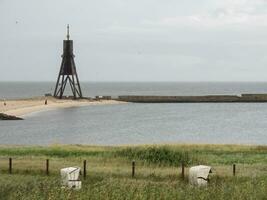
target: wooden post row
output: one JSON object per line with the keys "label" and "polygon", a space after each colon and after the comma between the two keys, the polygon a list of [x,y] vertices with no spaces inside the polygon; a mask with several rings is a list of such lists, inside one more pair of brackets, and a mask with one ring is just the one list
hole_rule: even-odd
{"label": "wooden post row", "polygon": [[134,178],[135,174],[135,161],[133,159],[132,164],[132,178]]}
{"label": "wooden post row", "polygon": [[85,180],[86,178],[87,173],[86,170],[86,160],[84,160],[83,165],[83,176]]}
{"label": "wooden post row", "polygon": [[183,161],[182,163],[182,167],[181,165],[182,169],[181,174],[181,178],[184,179],[185,177],[185,168],[184,170],[185,166]]}
{"label": "wooden post row", "polygon": [[12,174],[12,158],[9,158],[9,173]]}
{"label": "wooden post row", "polygon": [[233,176],[237,175],[236,174],[236,164],[233,164]]}
{"label": "wooden post row", "polygon": [[46,175],[49,175],[49,159],[46,159]]}

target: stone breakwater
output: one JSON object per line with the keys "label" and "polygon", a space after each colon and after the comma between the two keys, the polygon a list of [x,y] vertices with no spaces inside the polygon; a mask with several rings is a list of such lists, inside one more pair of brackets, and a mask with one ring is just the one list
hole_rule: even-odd
{"label": "stone breakwater", "polygon": [[133,95],[127,96],[118,96],[117,100],[122,101],[128,102],[145,103],[221,103],[248,102],[254,103],[263,102],[267,102],[267,94],[243,94],[239,96],[237,95],[216,95],[196,96],[137,96]]}
{"label": "stone breakwater", "polygon": [[22,118],[11,115],[3,114],[5,113],[0,113],[0,120],[24,120]]}

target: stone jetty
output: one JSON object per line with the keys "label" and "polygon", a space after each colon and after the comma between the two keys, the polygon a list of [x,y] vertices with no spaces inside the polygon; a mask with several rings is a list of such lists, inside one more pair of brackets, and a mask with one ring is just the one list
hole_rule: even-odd
{"label": "stone jetty", "polygon": [[4,114],[5,113],[0,113],[0,120],[24,120],[22,118],[10,115]]}
{"label": "stone jetty", "polygon": [[139,96],[135,95],[125,96],[118,96],[117,100],[122,101],[128,102],[145,103],[239,103],[246,102],[255,103],[266,102],[267,104],[267,94],[243,94],[241,95],[216,95],[196,96]]}

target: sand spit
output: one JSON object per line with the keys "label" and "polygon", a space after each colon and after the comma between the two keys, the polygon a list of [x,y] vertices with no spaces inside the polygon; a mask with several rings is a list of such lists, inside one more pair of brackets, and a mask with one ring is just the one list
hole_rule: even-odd
{"label": "sand spit", "polygon": [[[8,115],[12,115],[16,116],[21,117],[24,115],[29,114],[35,112],[43,111],[53,109],[62,108],[77,107],[82,106],[97,105],[118,104],[125,103],[123,102],[112,100],[102,100],[100,101],[84,99],[77,100],[65,99],[62,100],[51,97],[37,97],[35,98],[24,99],[10,100],[0,100],[0,113],[4,113]],[[47,99],[47,105],[45,105],[45,99]]]}

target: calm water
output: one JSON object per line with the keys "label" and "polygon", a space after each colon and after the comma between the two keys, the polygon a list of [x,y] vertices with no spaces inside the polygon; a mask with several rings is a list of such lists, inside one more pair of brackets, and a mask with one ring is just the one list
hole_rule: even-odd
{"label": "calm water", "polygon": [[[220,94],[230,94],[253,93],[267,93],[267,82],[255,83],[237,83],[222,83],[211,82],[191,83],[180,82],[172,83],[174,82],[158,83],[124,83],[126,82],[118,83],[106,83],[84,82],[86,83],[81,83],[81,85],[84,96],[109,95],[113,96],[122,95],[189,95],[197,95]],[[47,93],[53,93],[55,83],[51,82],[36,83],[28,82],[0,82],[0,99],[21,98],[25,98],[35,96],[41,96]]]}
{"label": "calm water", "polygon": [[[0,144],[33,144],[43,145],[56,143],[73,144],[97,144],[106,145],[129,144],[174,143],[226,143],[249,144],[263,144],[267,145],[267,103],[236,103],[230,104],[224,103],[214,104],[210,103],[196,104],[140,104],[128,103],[130,104],[110,105],[99,105],[75,108],[61,109],[36,113],[25,116],[26,120],[22,121],[0,121]],[[267,83],[200,83],[126,83],[85,83],[83,91],[91,96],[97,95],[144,94],[177,95],[217,94],[256,93],[267,92]],[[49,88],[53,84],[49,83],[40,83],[36,84],[28,83],[0,83],[0,94],[6,98],[12,98],[32,96],[39,96],[46,92],[45,87]]]}

